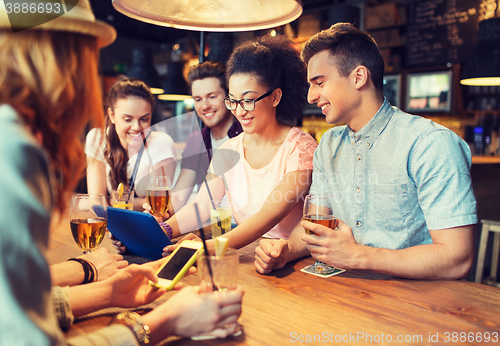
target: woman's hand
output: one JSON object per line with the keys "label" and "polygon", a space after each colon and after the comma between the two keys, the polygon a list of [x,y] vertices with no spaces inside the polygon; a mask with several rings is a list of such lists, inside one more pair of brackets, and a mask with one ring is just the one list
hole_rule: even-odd
{"label": "woman's hand", "polygon": [[[151,286],[148,281],[150,280],[156,283],[159,280],[155,273],[167,259],[165,258],[157,261],[147,263],[140,265],[132,264],[109,279],[109,283],[111,287],[110,302],[110,307],[119,307],[130,308],[148,304],[158,298],[167,291],[163,288],[159,289]],[[196,268],[192,267],[188,270],[188,274],[192,274],[196,273]],[[178,290],[185,286],[179,282],[174,288]]]}
{"label": "woman's hand", "polygon": [[162,256],[164,257],[168,257],[178,246],[183,240],[188,240],[201,241],[201,239],[193,233],[188,233],[188,234],[179,240],[176,244],[167,246],[163,248],[163,251]]}
{"label": "woman's hand", "polygon": [[127,250],[126,246],[120,241],[111,234],[111,232],[108,232],[109,236],[109,240],[110,239],[113,246],[117,251],[120,254],[124,254]]}
{"label": "woman's hand", "polygon": [[236,322],[242,311],[242,299],[244,292],[240,285],[234,290],[201,293],[198,286],[190,286],[184,288],[164,303],[159,306],[152,311],[143,316],[143,321],[151,327],[152,331],[152,342],[156,343],[171,335],[175,335],[185,337],[190,337],[202,335],[224,338],[237,332],[240,327]]}
{"label": "woman's hand", "polygon": [[94,252],[86,254],[80,257],[90,262],[94,265],[97,270],[98,274],[98,280],[101,281],[106,279],[117,273],[119,269],[127,268],[128,262],[124,260],[122,256],[115,254],[111,254],[108,249],[104,248],[99,248]]}
{"label": "woman's hand", "polygon": [[151,206],[147,203],[143,203],[142,208],[143,206],[144,210],[143,212],[151,214],[157,221],[159,223],[164,222],[164,221],[169,219],[170,217],[168,210],[167,210],[165,214],[160,217],[158,217],[152,214],[151,210]]}

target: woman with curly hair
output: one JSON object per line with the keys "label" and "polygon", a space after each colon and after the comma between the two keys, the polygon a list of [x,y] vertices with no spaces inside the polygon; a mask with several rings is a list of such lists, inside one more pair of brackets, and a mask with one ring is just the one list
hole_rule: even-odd
{"label": "woman with curly hair", "polygon": [[[306,100],[307,87],[305,66],[291,42],[281,37],[264,37],[255,41],[242,44],[233,51],[227,65],[228,95],[224,100],[225,105],[241,123],[245,132],[231,139],[221,146],[214,156],[207,177],[207,184],[202,186],[194,200],[165,222],[166,232],[176,236],[192,231],[198,227],[194,213],[194,204],[198,204],[202,220],[208,220],[211,207],[210,196],[215,200],[221,200],[226,193],[230,197],[232,213],[238,226],[224,235],[228,240],[229,247],[240,248],[263,236],[270,238],[287,238],[302,216],[303,198],[308,191],[311,181],[313,153],[318,143],[309,135],[290,125],[296,118],[301,116]],[[167,247],[166,252],[173,248]]]}

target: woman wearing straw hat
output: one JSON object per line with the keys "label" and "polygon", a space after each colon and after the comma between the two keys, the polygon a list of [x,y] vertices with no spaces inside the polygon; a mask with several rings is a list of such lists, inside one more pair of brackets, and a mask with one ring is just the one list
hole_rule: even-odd
{"label": "woman wearing straw hat", "polygon": [[[109,306],[132,307],[148,303],[165,292],[147,285],[159,263],[154,262],[145,266],[132,265],[106,280],[68,288],[54,288],[51,296],[51,279],[48,265],[44,257],[47,249],[52,209],[65,211],[67,197],[79,179],[85,162],[79,136],[87,122],[100,127],[103,121],[102,103],[97,70],[98,48],[110,44],[116,38],[116,31],[110,26],[94,19],[88,0],[80,0],[74,8],[60,8],[66,14],[50,18],[34,13],[15,12],[10,1],[0,2],[0,157],[2,169],[0,176],[0,307],[0,345],[59,345],[67,343],[59,326],[55,311],[66,312],[66,323],[76,316]],[[96,333],[69,340],[70,344],[138,345],[158,342],[170,335],[192,336],[209,332],[214,335],[224,337],[235,331],[237,319],[241,311],[242,289],[228,292],[199,293],[195,287],[189,287],[182,290],[160,306],[142,316],[126,313],[127,326],[115,324]],[[56,8],[62,2],[46,1],[37,3],[36,11]],[[229,324],[229,328],[220,327]]]}

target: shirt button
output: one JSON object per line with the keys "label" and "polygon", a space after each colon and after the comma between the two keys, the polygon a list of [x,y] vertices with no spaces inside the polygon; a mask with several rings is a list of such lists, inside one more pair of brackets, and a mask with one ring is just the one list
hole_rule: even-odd
{"label": "shirt button", "polygon": [[357,159],[360,160],[361,160],[361,155],[357,155]]}
{"label": "shirt button", "polygon": [[357,221],[356,224],[356,226],[361,227],[362,223],[359,221]]}

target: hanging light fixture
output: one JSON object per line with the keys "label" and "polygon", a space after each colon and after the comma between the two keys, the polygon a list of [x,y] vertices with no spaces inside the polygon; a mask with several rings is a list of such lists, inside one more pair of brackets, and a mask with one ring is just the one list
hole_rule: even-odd
{"label": "hanging light fixture", "polygon": [[182,101],[191,98],[190,93],[189,87],[183,75],[184,63],[181,61],[176,61],[174,62],[169,62],[167,66],[167,76],[162,85],[164,92],[163,94],[158,96],[159,100],[174,101]]}
{"label": "hanging light fixture", "polygon": [[465,62],[462,75],[461,84],[471,86],[495,86],[500,85],[500,18],[494,17],[478,23],[478,42],[469,59]]}
{"label": "hanging light fixture", "polygon": [[132,63],[127,73],[127,77],[132,78],[136,78],[141,80],[149,86],[153,94],[162,94],[163,90],[161,87],[161,80],[159,74],[154,65],[151,50],[138,48],[133,50],[132,57]]}
{"label": "hanging light fixture", "polygon": [[[199,58],[200,62],[204,62],[204,31],[221,32],[233,32],[259,30],[271,28],[286,24],[298,18],[302,13],[302,6],[299,0],[171,0],[167,3],[163,0],[112,0],[112,4],[117,11],[129,17],[145,22],[161,26],[200,31],[200,47]],[[177,83],[174,79],[173,75],[168,76],[163,85],[165,94],[159,96],[159,99],[168,100],[183,100],[189,98],[189,89],[180,68],[169,67],[170,71],[175,71]],[[176,94],[169,94],[171,89]]]}
{"label": "hanging light fixture", "polygon": [[302,12],[301,3],[297,0],[247,0],[243,1],[233,0],[171,0],[167,3],[163,0],[113,0],[113,5],[115,9],[123,14],[135,19],[157,25],[189,30],[206,31],[246,31],[266,29],[286,24],[298,18]]}

